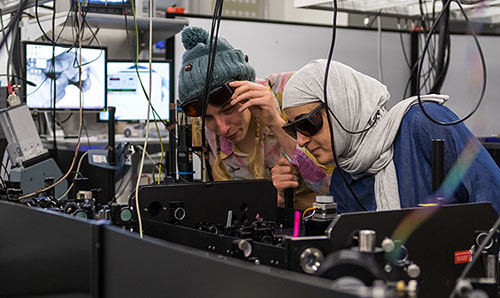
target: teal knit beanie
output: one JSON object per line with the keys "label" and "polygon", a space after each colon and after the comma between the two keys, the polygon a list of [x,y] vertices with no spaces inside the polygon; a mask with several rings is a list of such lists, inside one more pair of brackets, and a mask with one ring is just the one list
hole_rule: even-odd
{"label": "teal knit beanie", "polygon": [[[178,93],[181,104],[197,94],[201,94],[205,86],[206,75],[208,62],[208,55],[210,38],[208,32],[202,28],[198,27],[186,27],[181,34],[181,38],[186,51],[182,57],[182,66],[179,74]],[[228,81],[241,80],[255,81],[255,71],[248,62],[248,59],[241,50],[233,48],[231,44],[223,38],[218,38],[212,79],[211,84],[211,89]]]}

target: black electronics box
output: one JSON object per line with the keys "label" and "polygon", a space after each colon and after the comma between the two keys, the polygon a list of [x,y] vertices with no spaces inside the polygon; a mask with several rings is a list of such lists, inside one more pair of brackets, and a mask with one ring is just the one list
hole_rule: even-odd
{"label": "black electronics box", "polygon": [[78,1],[80,1],[82,11],[84,12],[110,14],[125,15],[123,14],[132,15],[132,0],[125,0],[117,2],[116,1],[98,0],[70,0],[71,2],[70,4],[74,11],[78,11]]}

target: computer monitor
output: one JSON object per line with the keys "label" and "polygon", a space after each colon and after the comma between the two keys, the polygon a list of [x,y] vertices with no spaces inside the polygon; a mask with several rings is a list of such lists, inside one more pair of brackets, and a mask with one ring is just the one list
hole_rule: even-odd
{"label": "computer monitor", "polygon": [[[108,61],[107,67],[108,71],[107,78],[107,94],[108,106],[116,106],[115,119],[119,121],[131,121],[146,120],[147,116],[148,102],[139,81],[135,65],[133,61]],[[151,103],[153,107],[159,115],[162,120],[169,120],[170,86],[172,78],[171,73],[171,61],[154,61],[151,66],[152,72],[152,86]],[[142,61],[138,63],[138,71],[145,89],[149,94],[149,62]],[[108,117],[108,112],[99,112],[99,120],[103,121],[107,121]],[[154,119],[152,109],[150,112],[150,120]]]}
{"label": "computer monitor", "polygon": [[[48,110],[53,108],[54,94],[54,78],[55,80],[55,110],[79,110],[80,104],[79,62],[80,58],[78,46],[62,45],[53,47],[51,44],[31,42],[24,42],[24,50],[26,69],[26,79],[36,84],[37,86],[25,85],[26,103],[30,109]],[[82,81],[81,87],[82,93],[82,106],[84,110],[102,111],[106,109],[106,71],[107,49],[100,47],[82,46],[81,53],[82,73],[81,77]],[[52,59],[54,49],[54,63]]]}

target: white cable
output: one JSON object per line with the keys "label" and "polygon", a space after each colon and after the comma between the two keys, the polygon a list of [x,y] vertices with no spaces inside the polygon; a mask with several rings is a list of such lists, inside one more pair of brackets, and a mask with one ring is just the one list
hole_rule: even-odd
{"label": "white cable", "polygon": [[0,176],[6,180],[10,179],[9,178],[9,174],[7,168],[9,160],[8,153],[7,149],[5,149],[3,154],[2,165],[0,165],[1,169],[0,170],[1,174]]}
{"label": "white cable", "polygon": [[377,16],[377,29],[378,37],[377,41],[378,49],[378,65],[379,79],[382,84],[384,80],[383,77],[382,58],[382,39],[381,20],[381,15]]}
{"label": "white cable", "polygon": [[142,174],[147,147],[149,135],[150,115],[151,104],[152,84],[152,70],[151,66],[152,62],[152,26],[153,4],[151,0],[149,2],[149,88],[148,105],[146,121],[146,130],[145,139],[142,152],[141,161],[139,167],[139,173],[136,186],[135,195],[135,202],[138,221],[140,238],[143,238],[142,221],[139,203],[139,195],[138,197],[140,182]]}
{"label": "white cable", "polygon": [[58,198],[56,199],[59,200],[60,200],[64,198],[70,192],[74,185],[74,181],[77,177],[78,176],[81,165],[82,162],[84,157],[88,154],[88,151],[86,151],[86,152],[82,154],[78,163],[75,175],[73,179],[73,180],[72,184],[68,188],[64,194]]}
{"label": "white cable", "polygon": [[76,160],[78,154],[81,141],[82,126],[83,120],[82,94],[82,81],[81,77],[82,71],[82,57],[81,52],[82,46],[81,41],[82,23],[82,19],[81,4],[78,0],[78,13],[77,17],[78,23],[78,47],[79,63],[78,67],[79,71],[79,99],[80,103],[79,116],[79,127],[78,134],[77,143],[71,165],[65,175],[61,177],[54,183],[46,187],[37,190],[31,193],[20,196],[19,200],[39,194],[53,188],[58,184],[68,177],[72,170],[75,164]]}
{"label": "white cable", "polygon": [[[154,166],[156,164],[154,160],[150,154],[146,151],[145,155],[146,153],[146,155],[149,159]],[[142,146],[138,145],[135,146],[142,151],[144,150]]]}

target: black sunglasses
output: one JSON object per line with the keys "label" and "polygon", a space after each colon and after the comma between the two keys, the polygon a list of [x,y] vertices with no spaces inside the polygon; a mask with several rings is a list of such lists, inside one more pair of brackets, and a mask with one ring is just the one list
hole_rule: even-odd
{"label": "black sunglasses", "polygon": [[[229,82],[225,82],[224,84],[216,86],[210,90],[209,97],[209,104],[218,107],[222,106],[226,104],[230,101],[235,89],[235,88],[229,86]],[[192,117],[197,117],[201,116],[203,107],[203,102],[202,93],[200,93],[190,98],[181,104],[181,108],[186,115]]]}
{"label": "black sunglasses", "polygon": [[321,129],[323,125],[323,117],[321,111],[324,107],[324,103],[322,103],[307,114],[299,116],[295,121],[287,123],[282,127],[285,132],[293,138],[297,140],[297,132],[309,137],[314,135],[318,133]]}

